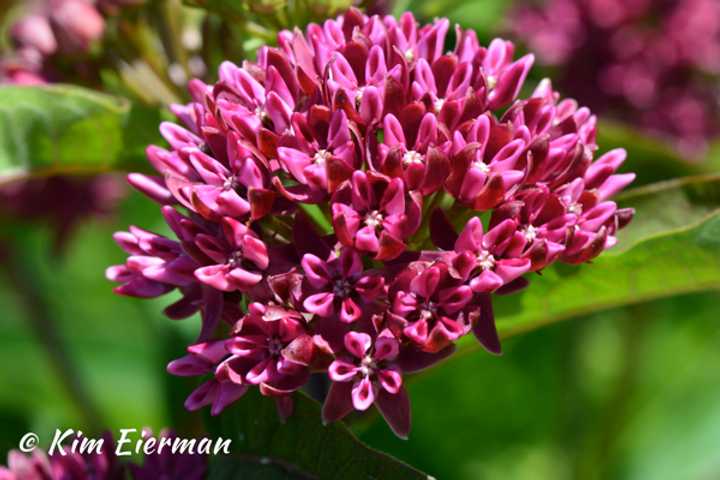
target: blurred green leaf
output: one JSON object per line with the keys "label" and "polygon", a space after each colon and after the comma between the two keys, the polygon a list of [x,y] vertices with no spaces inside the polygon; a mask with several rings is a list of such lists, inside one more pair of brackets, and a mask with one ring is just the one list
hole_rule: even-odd
{"label": "blurred green leaf", "polygon": [[481,41],[487,42],[493,37],[501,33],[506,27],[505,21],[506,17],[506,12],[512,3],[504,0],[411,0],[408,9],[423,21],[429,21],[437,17],[447,17],[451,22],[459,24],[464,28],[474,30]]}
{"label": "blurred green leaf", "polygon": [[[212,434],[232,439],[232,457],[216,457],[210,460],[217,463],[211,468],[211,480],[223,480],[251,478],[257,474],[258,465],[273,465],[276,475],[270,478],[339,478],[346,480],[365,480],[370,478],[399,480],[406,479],[427,479],[427,475],[387,455],[372,449],[362,443],[341,422],[323,426],[320,421],[320,409],[318,404],[301,393],[295,395],[295,411],[285,424],[279,422],[274,401],[259,394],[254,388],[249,393],[219,417],[210,421]],[[284,469],[286,476],[277,476]]]}
{"label": "blurred green leaf", "polygon": [[0,90],[0,183],[31,175],[67,174],[76,173],[95,173],[113,170],[147,170],[144,151],[147,144],[159,141],[158,127],[161,119],[160,109],[131,104],[127,100],[72,86],[2,86]]}
{"label": "blurred green leaf", "polygon": [[635,172],[637,176],[634,185],[642,185],[674,178],[711,172],[710,165],[700,162],[693,162],[681,156],[677,151],[664,141],[644,135],[629,126],[609,121],[604,121],[599,124],[597,143],[603,152],[613,148],[622,147],[628,151],[628,158],[621,168],[622,172]]}
{"label": "blurred green leaf", "polygon": [[507,296],[496,296],[494,300],[498,328],[502,336],[506,337],[564,319],[614,307],[686,293],[720,288],[720,175],[677,180],[647,187],[629,192],[618,199],[620,206],[636,208],[636,218],[628,227],[619,233],[619,244],[589,264],[577,266],[558,264],[543,271],[541,276],[532,278],[530,287],[521,292]]}
{"label": "blurred green leaf", "polygon": [[657,183],[630,190],[614,198],[621,207],[635,208],[636,214],[630,225],[619,233],[619,244],[607,253],[617,254],[625,251],[644,239],[673,230],[682,229],[701,222],[720,210],[720,175],[709,175],[698,177],[690,177]]}
{"label": "blurred green leaf", "polygon": [[241,1],[215,0],[183,0],[184,3],[189,6],[201,8],[222,14],[231,18],[242,18],[245,13],[246,13],[247,9],[245,2]]}
{"label": "blurred green leaf", "polygon": [[284,28],[302,27],[312,21],[322,21],[327,18],[332,17],[354,4],[348,0],[296,0],[292,1],[278,0],[182,0],[187,5],[201,8],[220,15],[225,20],[231,20],[234,27],[240,26],[245,29],[245,41],[259,38],[270,41],[274,41],[274,33]]}

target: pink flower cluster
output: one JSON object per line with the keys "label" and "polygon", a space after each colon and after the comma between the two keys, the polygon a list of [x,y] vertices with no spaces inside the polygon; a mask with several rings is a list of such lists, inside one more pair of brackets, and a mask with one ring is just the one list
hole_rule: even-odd
{"label": "pink flower cluster", "polygon": [[[24,179],[0,185],[0,218],[8,217],[20,222],[32,222],[43,223],[50,227],[53,233],[52,251],[56,254],[63,253],[80,224],[91,219],[102,219],[111,217],[120,202],[126,196],[127,189],[119,176],[111,174],[105,174],[92,177],[75,177],[55,176]],[[0,257],[6,242],[0,241]]]}
{"label": "pink flower cluster", "polygon": [[681,151],[692,154],[701,153],[708,141],[720,134],[720,110],[717,99],[720,70],[720,3],[716,0],[547,0],[538,5],[519,2],[513,15],[512,29],[516,36],[524,40],[545,64],[563,66],[559,79],[562,89],[597,110],[607,109],[621,119],[628,119],[649,131],[672,140]]}
{"label": "pink flower cluster", "polygon": [[456,340],[472,331],[489,351],[500,352],[490,296],[524,287],[523,276],[559,261],[576,264],[588,261],[616,242],[616,232],[630,220],[633,211],[618,209],[610,197],[633,181],[634,174],[615,174],[626,155],[616,149],[594,160],[596,118],[571,100],[561,100],[546,80],[526,99],[517,98],[534,58],[513,59],[513,44],[499,39],[481,47],[474,32],[455,28],[456,48],[444,50],[450,25],[446,18],[421,27],[409,12],[399,17],[366,16],[352,9],[336,19],[279,34],[277,48],[261,47],[256,63],[222,64],[215,86],[191,81],[192,104],[172,108],[185,127],[165,122],[160,129],[171,148],[149,147],[147,154],[158,176],[130,175],[128,182],[157,202],[176,240],[135,227],[114,237],[129,256],[124,264],[108,268],[107,278],[120,283],[118,294],[152,298],[177,289],[183,296],[165,311],[172,319],[202,313],[202,329],[197,343],[188,348],[188,354],[167,366],[171,374],[208,378],[185,402],[190,410],[210,405],[215,415],[254,386],[275,399],[283,417],[292,411],[291,394],[305,384],[312,372],[326,372],[332,382],[322,412],[326,423],[375,405],[398,436],[408,436],[411,412],[403,378],[452,354]]}
{"label": "pink flower cluster", "polygon": [[[114,13],[123,6],[145,2],[142,0],[101,0],[97,2],[90,0],[42,0],[31,5],[28,13],[17,20],[10,28],[11,41],[14,48],[12,52],[0,59],[0,83],[7,83],[31,85],[42,84],[54,79],[55,74],[52,63],[58,57],[70,54],[87,54],[93,43],[101,38],[105,30],[105,20],[103,15]],[[84,68],[79,62],[75,61],[75,68]]]}
{"label": "pink flower cluster", "polygon": [[[208,460],[206,455],[173,452],[171,448],[145,455],[141,464],[120,461],[116,454],[116,445],[111,435],[107,432],[102,438],[103,443],[99,450],[81,454],[74,451],[66,444],[64,453],[56,452],[50,455],[37,448],[30,456],[14,450],[8,453],[7,466],[0,465],[0,480],[125,480],[129,478],[133,480],[201,480],[207,478]],[[143,439],[153,438],[157,441],[176,438],[174,431],[164,430],[156,437],[148,428],[143,431]]]}

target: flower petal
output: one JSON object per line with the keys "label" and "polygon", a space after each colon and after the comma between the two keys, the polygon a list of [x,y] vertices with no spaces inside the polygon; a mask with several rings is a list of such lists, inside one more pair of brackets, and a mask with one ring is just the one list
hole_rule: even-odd
{"label": "flower petal", "polygon": [[368,377],[365,377],[353,383],[352,392],[352,402],[355,409],[359,411],[365,411],[372,405],[375,399],[375,393],[373,384]]}

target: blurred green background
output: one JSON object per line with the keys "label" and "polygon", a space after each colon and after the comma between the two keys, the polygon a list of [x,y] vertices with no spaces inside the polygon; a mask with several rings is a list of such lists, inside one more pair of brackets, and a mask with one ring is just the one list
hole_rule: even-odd
{"label": "blurred green background", "polygon": [[[408,441],[397,440],[380,418],[359,419],[352,427],[362,440],[440,479],[605,479],[720,479],[720,311],[717,291],[677,296],[571,319],[503,341],[505,355],[496,358],[481,351],[467,352],[409,380],[413,411],[413,429]],[[182,431],[195,431],[200,417],[182,411],[182,402],[193,384],[165,374],[166,362],[181,355],[199,327],[199,318],[170,322],[161,313],[171,298],[148,301],[115,296],[104,276],[104,267],[123,261],[123,254],[111,240],[112,233],[131,224],[162,232],[165,228],[156,206],[132,191],[112,218],[91,220],[80,226],[63,256],[50,253],[52,233],[46,226],[29,223],[1,224],[2,239],[11,243],[15,257],[1,268],[0,294],[0,456],[15,446],[24,432],[37,432],[45,444],[56,427],[119,428],[151,426],[156,431],[170,424]],[[698,172],[665,148],[624,126],[607,128],[602,147],[625,146],[629,152],[628,169],[638,171],[641,183]],[[507,1],[419,1],[397,4],[396,11],[411,9],[424,19],[442,15],[477,31],[484,42],[503,27],[501,20]],[[81,398],[68,392],[55,355],[49,354],[37,325],[38,311],[50,318],[84,393]],[[705,165],[720,165],[711,157]]]}

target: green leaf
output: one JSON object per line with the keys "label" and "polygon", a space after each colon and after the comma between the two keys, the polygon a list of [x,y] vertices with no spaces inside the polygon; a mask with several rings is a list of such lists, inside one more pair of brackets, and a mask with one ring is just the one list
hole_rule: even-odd
{"label": "green leaf", "polygon": [[504,0],[412,0],[408,9],[425,22],[430,22],[436,17],[446,17],[453,23],[458,23],[464,28],[474,30],[482,42],[487,42],[506,28],[505,22],[507,10],[512,4]]}
{"label": "green leaf", "polygon": [[148,166],[144,152],[146,145],[159,141],[158,126],[161,119],[160,109],[130,104],[127,100],[77,87],[60,85],[56,86],[0,86],[0,183],[28,176],[58,174],[91,174],[108,171],[146,170]]}
{"label": "green leaf", "polygon": [[709,163],[694,162],[682,157],[672,146],[665,141],[647,136],[626,125],[610,121],[604,121],[599,124],[597,144],[604,150],[620,147],[625,147],[628,151],[628,158],[621,168],[622,172],[635,172],[637,177],[634,183],[636,186],[686,176],[712,172]]}
{"label": "green leaf", "polygon": [[495,296],[494,303],[498,328],[502,336],[506,337],[564,319],[614,307],[686,293],[720,288],[720,175],[677,180],[632,191],[618,199],[620,206],[636,208],[636,217],[630,225],[619,233],[619,244],[589,264],[577,266],[558,264],[543,271],[542,276],[532,277],[530,286],[522,292],[507,296]]}
{"label": "green leaf", "polygon": [[616,197],[619,206],[634,208],[637,214],[629,226],[619,233],[620,243],[607,253],[611,255],[618,254],[627,250],[646,238],[695,225],[711,216],[720,209],[720,175],[709,175],[700,177],[692,177],[657,183],[634,189]]}
{"label": "green leaf", "polygon": [[[224,480],[252,478],[340,478],[344,480],[389,479],[397,480],[410,479],[428,479],[427,475],[385,454],[374,450],[362,443],[341,422],[323,426],[321,422],[319,404],[300,393],[295,395],[295,411],[285,424],[279,421],[273,400],[262,396],[254,389],[218,418],[210,421],[212,434],[232,439],[231,456],[212,458],[210,480]],[[262,466],[266,471],[267,477],[261,476]]]}

